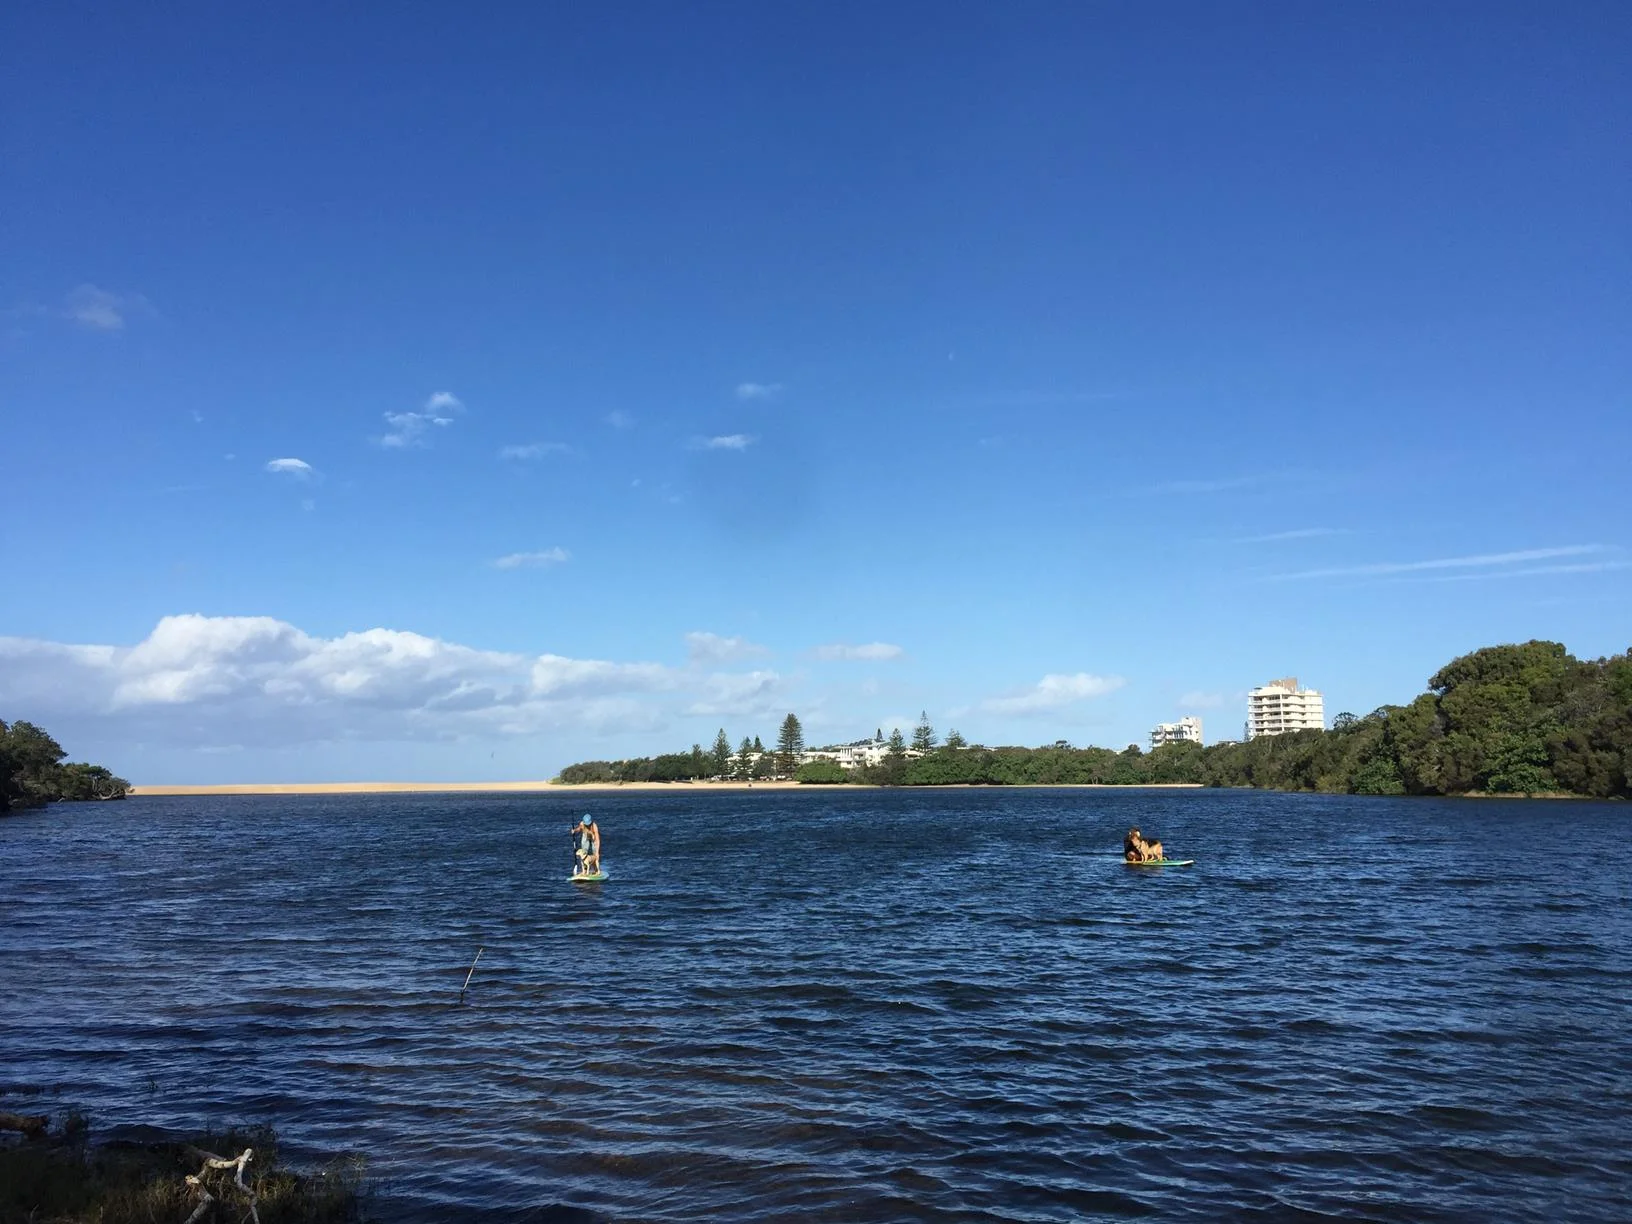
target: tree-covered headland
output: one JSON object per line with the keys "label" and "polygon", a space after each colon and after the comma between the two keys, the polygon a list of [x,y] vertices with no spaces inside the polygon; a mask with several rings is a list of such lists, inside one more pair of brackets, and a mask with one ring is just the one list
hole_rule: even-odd
{"label": "tree-covered headland", "polygon": [[102,766],[83,763],[63,763],[67,753],[47,732],[32,723],[21,721],[8,724],[0,720],[0,813],[15,808],[39,806],[56,801],[123,799],[131,785]]}
{"label": "tree-covered headland", "polygon": [[1173,783],[1380,795],[1536,794],[1563,793],[1599,798],[1632,798],[1632,652],[1596,660],[1577,660],[1559,643],[1536,641],[1481,649],[1451,662],[1429,679],[1428,690],[1406,705],[1386,705],[1363,716],[1339,713],[1330,729],[1303,731],[1205,747],[1191,743],[1166,744],[1152,751],[1073,747],[1062,741],[1041,748],[969,745],[954,731],[941,743],[924,717],[909,741],[897,730],[877,763],[851,769],[805,755],[797,718],[789,714],[773,752],[746,738],[734,753],[723,728],[712,752],[695,745],[690,753],[568,766],[559,777],[565,783],[791,777],[809,783],[853,783],[899,786],[964,784],[1025,785]]}

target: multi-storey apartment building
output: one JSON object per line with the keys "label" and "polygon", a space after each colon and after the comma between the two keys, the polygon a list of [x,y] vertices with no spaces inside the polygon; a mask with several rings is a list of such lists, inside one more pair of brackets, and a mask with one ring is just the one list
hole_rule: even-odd
{"label": "multi-storey apartment building", "polygon": [[1299,688],[1296,676],[1272,681],[1250,692],[1246,734],[1249,739],[1309,728],[1319,729],[1324,726],[1323,694],[1315,690]]}
{"label": "multi-storey apartment building", "polygon": [[1152,750],[1166,743],[1187,742],[1202,743],[1202,723],[1200,718],[1193,716],[1185,716],[1173,723],[1160,723],[1150,732],[1150,743]]}

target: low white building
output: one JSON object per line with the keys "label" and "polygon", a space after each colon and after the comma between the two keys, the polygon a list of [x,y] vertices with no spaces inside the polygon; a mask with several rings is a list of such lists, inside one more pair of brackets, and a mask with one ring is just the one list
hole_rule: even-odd
{"label": "low white building", "polygon": [[[848,770],[878,766],[890,752],[889,741],[885,738],[874,737],[867,739],[805,751],[801,757],[801,763],[818,760],[833,761]],[[916,758],[924,754],[912,748],[906,748],[902,754],[908,758]]]}
{"label": "low white building", "polygon": [[1193,742],[1200,745],[1203,741],[1202,723],[1200,718],[1193,716],[1184,716],[1175,722],[1157,724],[1150,734],[1150,743],[1152,750],[1166,743],[1184,742]]}
{"label": "low white building", "polygon": [[1296,676],[1272,681],[1248,693],[1249,706],[1246,733],[1248,739],[1306,729],[1322,729],[1324,725],[1324,707],[1322,694],[1316,690],[1299,688]]}

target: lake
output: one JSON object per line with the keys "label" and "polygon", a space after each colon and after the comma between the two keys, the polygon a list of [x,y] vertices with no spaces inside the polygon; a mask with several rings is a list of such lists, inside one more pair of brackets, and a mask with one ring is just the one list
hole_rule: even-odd
{"label": "lake", "polygon": [[[1212,791],[1002,790],[698,793],[161,798],[57,808],[0,819],[0,1101],[11,1108],[87,1110],[99,1135],[128,1126],[271,1121],[296,1160],[352,1149],[368,1156],[385,1219],[576,1221],[1002,1221],[1151,1220],[1626,1221],[1632,1209],[1632,871],[1624,854],[1632,806],[1583,803],[1403,800]],[[609,883],[573,886],[567,824],[588,811],[602,824]],[[1135,823],[1195,867],[1133,870],[1118,861],[1122,834]],[[459,990],[479,946],[485,948],[462,1006]]]}

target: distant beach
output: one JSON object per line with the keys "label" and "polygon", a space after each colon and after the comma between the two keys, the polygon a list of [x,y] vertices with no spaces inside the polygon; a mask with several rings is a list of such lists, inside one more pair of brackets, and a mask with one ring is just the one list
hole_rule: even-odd
{"label": "distant beach", "polygon": [[[484,792],[503,793],[655,791],[659,792],[710,791],[866,789],[855,784],[820,785],[787,780],[749,782],[728,781],[645,782],[568,784],[546,781],[472,782],[342,782],[194,785],[140,785],[130,788],[131,796],[311,795]],[[1141,789],[1199,789],[1197,782],[1136,785],[1102,784],[1062,784],[1061,788],[1130,790]],[[1005,789],[981,785],[976,789]],[[912,789],[943,789],[922,787]]]}

